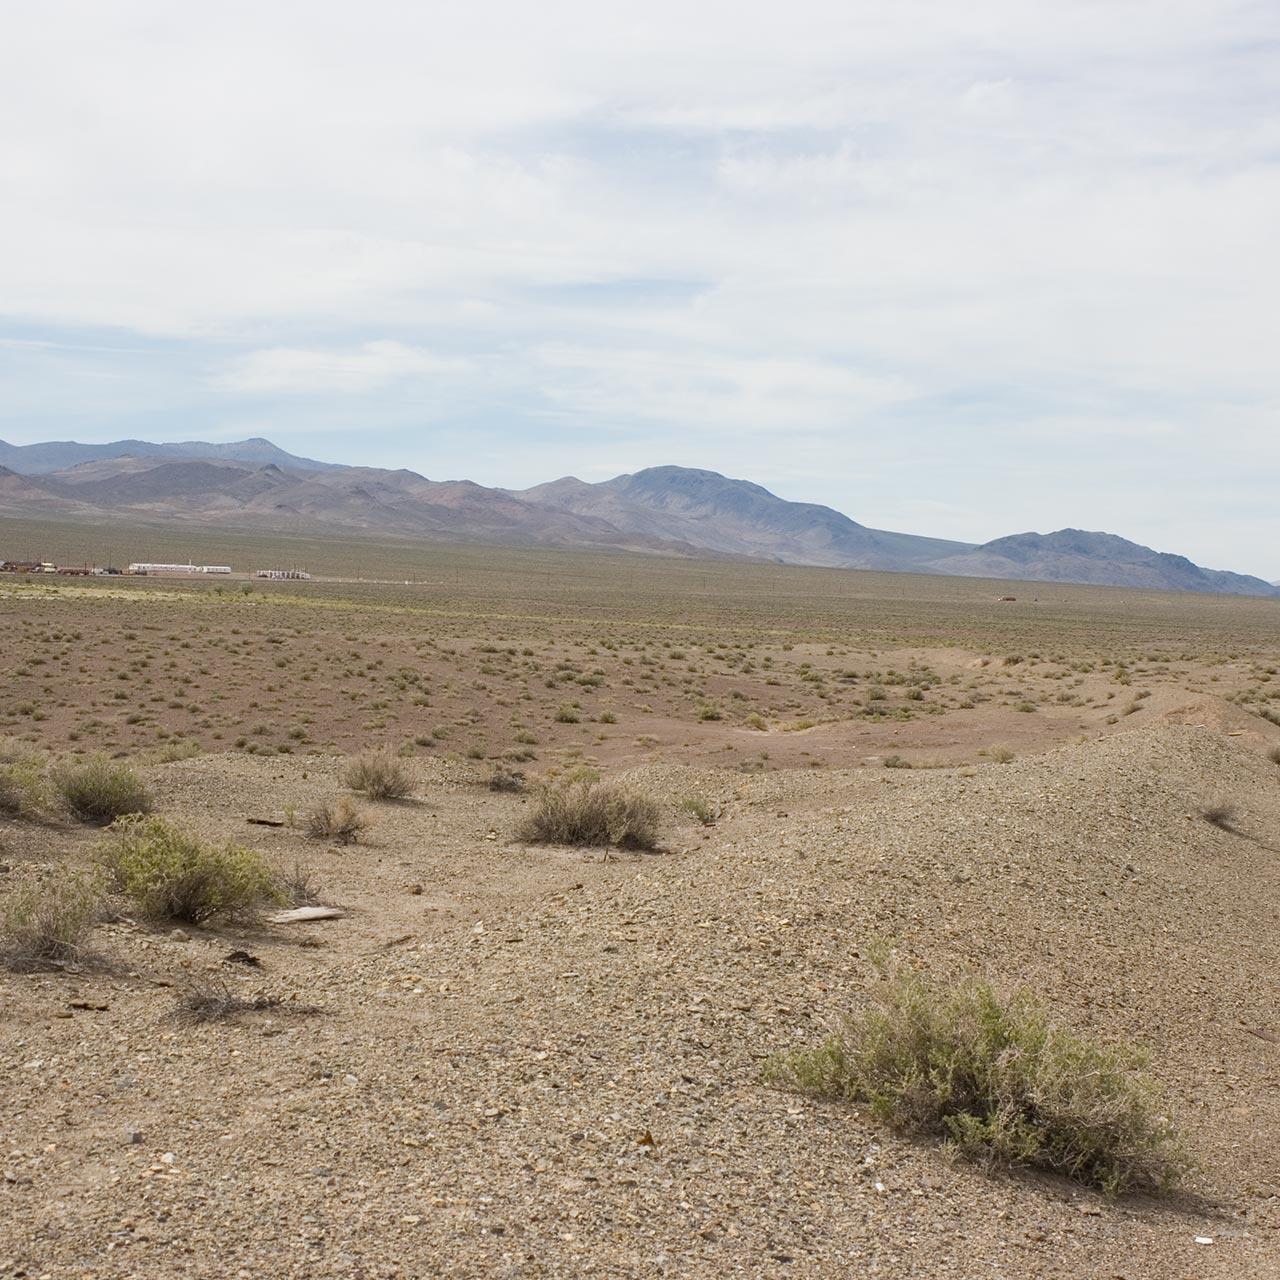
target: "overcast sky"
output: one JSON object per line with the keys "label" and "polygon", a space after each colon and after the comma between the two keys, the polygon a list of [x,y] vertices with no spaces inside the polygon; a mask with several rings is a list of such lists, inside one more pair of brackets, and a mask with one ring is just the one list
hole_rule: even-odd
{"label": "overcast sky", "polygon": [[772,0],[551,0],[499,2],[46,0],[7,7],[0,49],[0,436],[10,441],[268,437],[292,452],[514,487],[573,473],[588,481],[668,462],[754,479],[788,498],[825,502],[872,526],[972,540],[1069,525],[1112,531],[1214,566],[1280,578],[1280,4],[1193,0]]}

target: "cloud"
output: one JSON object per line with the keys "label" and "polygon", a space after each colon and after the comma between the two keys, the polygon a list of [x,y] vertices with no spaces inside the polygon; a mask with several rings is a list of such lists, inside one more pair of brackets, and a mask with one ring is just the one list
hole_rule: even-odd
{"label": "cloud", "polygon": [[[651,0],[641,8],[567,0],[411,7],[388,0],[314,0],[306,9],[236,0],[204,7],[145,0],[49,0],[8,14],[0,57],[0,418],[8,435],[189,433],[192,422],[252,421],[261,434],[322,429],[410,466],[436,455],[422,422],[455,424],[460,451],[483,436],[516,485],[614,460],[749,463],[760,479],[898,526],[931,510],[957,535],[1029,525],[1050,511],[1082,524],[1093,499],[1085,463],[1105,450],[1107,497],[1130,535],[1166,533],[1158,507],[1202,514],[1177,542],[1266,570],[1243,514],[1277,463],[1274,302],[1280,283],[1280,8],[1231,0],[1066,0],[1051,6],[1012,0],[797,0],[783,7]],[[1239,495],[1208,524],[1195,495],[1205,488]],[[122,370],[109,398],[80,384],[100,381]]]}
{"label": "cloud", "polygon": [[279,393],[308,395],[332,393],[353,394],[378,389],[400,379],[437,377],[456,374],[470,368],[466,360],[442,357],[395,341],[372,341],[348,350],[312,350],[293,348],[269,348],[248,353],[209,381],[221,390],[247,394]]}
{"label": "cloud", "polygon": [[900,378],[877,376],[817,360],[719,357],[662,350],[606,348],[548,344],[535,352],[543,377],[545,397],[556,409],[594,426],[633,423],[686,424],[717,433],[809,431],[826,431],[855,425],[875,409],[911,398],[911,388]]}

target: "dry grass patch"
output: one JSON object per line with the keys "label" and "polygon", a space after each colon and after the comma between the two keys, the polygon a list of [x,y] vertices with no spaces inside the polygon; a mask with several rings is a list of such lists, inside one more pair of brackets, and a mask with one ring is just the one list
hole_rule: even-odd
{"label": "dry grass patch", "polygon": [[262,996],[246,999],[235,993],[224,980],[200,980],[192,982],[178,995],[174,1012],[182,1020],[197,1023],[204,1023],[230,1020],[243,1013],[271,1009],[280,1005],[280,998],[271,996]]}
{"label": "dry grass patch", "polygon": [[940,992],[918,977],[883,973],[865,1010],[848,1018],[836,1034],[818,1047],[779,1055],[765,1068],[769,1080],[812,1096],[867,1105],[876,1116],[905,1131],[941,1138],[961,1154],[984,1164],[1025,1164],[1063,1175],[1112,1195],[1132,1191],[1159,1191],[1170,1187],[1188,1167],[1170,1122],[1162,1115],[1155,1087],[1143,1071],[1145,1060],[1137,1051],[1104,1047],[1051,1023],[1045,1011],[1025,993],[1003,1002],[988,985],[976,982]]}
{"label": "dry grass patch", "polygon": [[145,783],[127,763],[98,756],[82,762],[65,762],[55,767],[52,776],[53,785],[59,797],[73,817],[82,822],[103,825],[122,817],[149,813],[154,805],[151,794]]}
{"label": "dry grass patch", "polygon": [[413,777],[408,767],[393,753],[385,749],[364,752],[348,761],[343,773],[343,782],[354,791],[360,792],[375,800],[388,799],[404,799],[413,793]]}
{"label": "dry grass patch", "polygon": [[698,793],[693,793],[684,797],[680,803],[680,810],[694,818],[703,825],[709,827],[715,825],[721,813],[721,808],[719,804]]}
{"label": "dry grass patch", "polygon": [[0,763],[0,815],[30,820],[38,817],[45,808],[47,801],[47,786],[39,760],[34,757],[27,757]]}
{"label": "dry grass patch", "polygon": [[99,857],[112,875],[115,888],[130,898],[145,918],[200,924],[220,915],[232,918],[249,916],[262,904],[281,900],[283,895],[259,852],[230,842],[217,846],[158,816],[135,816],[117,820]]}
{"label": "dry grass patch", "polygon": [[0,911],[0,952],[9,968],[27,969],[50,963],[72,960],[81,954],[84,941],[98,917],[102,904],[102,888],[99,879],[89,872],[59,869],[50,880],[17,889],[8,895]]}
{"label": "dry grass patch", "polygon": [[622,783],[596,780],[589,777],[555,786],[542,787],[534,809],[517,829],[517,837],[527,842],[646,849],[655,848],[657,841],[659,806],[653,799]]}
{"label": "dry grass patch", "polygon": [[306,820],[307,834],[316,839],[330,840],[341,845],[349,845],[357,842],[360,836],[369,826],[369,818],[350,798],[343,796],[335,802],[321,804],[309,813]]}

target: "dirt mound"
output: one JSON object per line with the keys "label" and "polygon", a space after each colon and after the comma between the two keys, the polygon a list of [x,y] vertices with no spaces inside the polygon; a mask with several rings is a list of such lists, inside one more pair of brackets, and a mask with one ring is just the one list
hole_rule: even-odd
{"label": "dirt mound", "polygon": [[[523,848],[510,838],[528,800],[489,792],[473,766],[423,761],[415,801],[373,805],[367,843],[338,849],[244,819],[304,809],[339,792],[337,760],[219,756],[154,770],[161,805],[207,831],[253,839],[282,868],[302,858],[346,918],[318,924],[168,934],[120,920],[100,931],[114,968],[2,981],[8,1015],[0,1056],[8,1088],[7,1214],[0,1254],[33,1273],[127,1275],[777,1276],[1237,1276],[1274,1270],[1280,1161],[1280,1011],[1265,976],[1278,970],[1280,793],[1274,764],[1213,731],[1156,722],[1037,757],[956,770],[809,771],[752,776],[659,763],[631,775],[665,803],[662,855],[617,855]],[[978,971],[1002,987],[1029,986],[1063,1020],[1102,1039],[1144,1044],[1200,1170],[1183,1200],[1110,1204],[1050,1178],[982,1174],[851,1111],[801,1101],[762,1085],[760,1063],[774,1050],[812,1042],[859,998],[870,973],[862,956],[884,937],[911,963],[943,977]],[[175,985],[214,976],[264,1012],[195,1027],[172,1018]],[[710,828],[682,814],[677,801],[695,791],[722,809]],[[1200,816],[1213,801],[1236,807],[1230,831]],[[227,965],[232,948],[252,953],[261,968]]]}

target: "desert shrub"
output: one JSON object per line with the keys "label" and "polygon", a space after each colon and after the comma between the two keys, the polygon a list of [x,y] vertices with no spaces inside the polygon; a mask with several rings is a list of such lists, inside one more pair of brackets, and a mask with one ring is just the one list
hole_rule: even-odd
{"label": "desert shrub", "polygon": [[144,916],[156,920],[172,920],[200,924],[218,915],[230,917],[245,916],[265,902],[281,900],[282,894],[259,852],[233,843],[215,845],[158,816],[125,817],[114,823],[100,858],[113,877],[115,888],[132,899]]}
{"label": "desert shrub", "polygon": [[175,1016],[185,1021],[200,1023],[229,1020],[242,1013],[276,1008],[282,1003],[277,996],[257,996],[249,1000],[236,994],[224,979],[191,980],[177,996],[174,1011]]}
{"label": "desert shrub", "polygon": [[995,745],[990,748],[987,753],[990,759],[996,763],[1005,764],[1011,763],[1015,758],[1015,754],[1013,750],[1006,745]]}
{"label": "desert shrub", "polygon": [[1268,753],[1268,759],[1273,763],[1280,765],[1280,745],[1272,747]]}
{"label": "desert shrub", "polygon": [[489,791],[509,793],[518,793],[524,791],[525,781],[524,774],[519,771],[499,766],[494,769],[488,781]]}
{"label": "desert shrub", "polygon": [[39,815],[47,801],[47,787],[39,759],[32,754],[0,762],[0,814],[10,817],[30,819]]}
{"label": "desert shrub", "polygon": [[806,1094],[867,1105],[875,1115],[905,1131],[939,1137],[965,1156],[987,1164],[1026,1164],[1061,1174],[1113,1195],[1132,1190],[1163,1190],[1188,1167],[1169,1121],[1160,1114],[1155,1086],[1143,1072],[1146,1060],[1134,1050],[1107,1048],[1052,1024],[1043,1009],[1027,994],[1003,1002],[988,985],[975,982],[939,992],[919,977],[882,973],[869,1005],[817,1048],[782,1054],[768,1062],[765,1075],[774,1082]]}
{"label": "desert shrub", "polygon": [[106,824],[124,816],[150,813],[153,803],[149,789],[128,763],[99,756],[82,762],[65,762],[54,769],[52,779],[57,794],[73,816],[82,822]]}
{"label": "desert shrub", "polygon": [[714,825],[720,814],[720,806],[697,793],[685,796],[680,803],[680,809],[707,827]]}
{"label": "desert shrub", "polygon": [[20,888],[9,894],[0,910],[0,952],[10,967],[28,968],[52,961],[73,959],[80,953],[84,940],[96,919],[101,906],[102,892],[99,880],[88,872],[61,870],[50,880]]}
{"label": "desert shrub", "polygon": [[698,708],[697,719],[702,722],[713,721],[718,721],[722,719],[723,714],[719,706],[713,703],[704,703]]}
{"label": "desert shrub", "polygon": [[518,828],[518,838],[533,843],[549,843],[651,849],[656,845],[659,808],[654,800],[620,783],[585,778],[542,788],[533,811]]}
{"label": "desert shrub", "polygon": [[884,757],[882,764],[885,769],[908,769],[912,768],[911,762],[898,755],[894,754]]}
{"label": "desert shrub", "polygon": [[751,729],[758,731],[766,731],[768,727],[767,722],[758,712],[751,712],[745,717],[744,724]]}
{"label": "desert shrub", "polygon": [[278,881],[279,890],[284,900],[294,906],[309,906],[320,905],[321,900],[319,884],[312,870],[300,862],[295,862],[291,870],[280,877]]}
{"label": "desert shrub", "polygon": [[413,789],[413,779],[410,771],[398,757],[385,750],[365,751],[347,762],[343,775],[344,783],[353,790],[363,793],[373,799],[399,799],[409,796]]}
{"label": "desert shrub", "polygon": [[306,820],[307,834],[313,838],[331,840],[342,845],[349,845],[357,842],[361,834],[369,825],[368,817],[348,797],[344,796],[332,803],[323,803],[309,813]]}
{"label": "desert shrub", "polygon": [[578,711],[573,704],[561,704],[554,717],[557,722],[571,724],[575,724],[579,722],[580,717]]}

